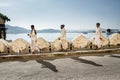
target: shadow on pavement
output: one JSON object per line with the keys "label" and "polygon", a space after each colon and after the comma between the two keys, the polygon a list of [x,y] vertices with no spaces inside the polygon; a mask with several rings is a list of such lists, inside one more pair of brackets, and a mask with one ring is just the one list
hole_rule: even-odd
{"label": "shadow on pavement", "polygon": [[28,60],[16,60],[20,62],[26,62],[30,60]]}
{"label": "shadow on pavement", "polygon": [[73,59],[83,63],[90,64],[90,65],[102,67],[103,65],[95,63],[95,62],[88,60],[82,59],[77,57],[75,58],[71,58]]}
{"label": "shadow on pavement", "polygon": [[120,56],[112,55],[109,57],[120,58]]}
{"label": "shadow on pavement", "polygon": [[55,68],[57,67],[49,62],[41,60],[37,60],[35,61],[41,64],[42,64],[42,68],[48,68],[55,72],[60,72]]}

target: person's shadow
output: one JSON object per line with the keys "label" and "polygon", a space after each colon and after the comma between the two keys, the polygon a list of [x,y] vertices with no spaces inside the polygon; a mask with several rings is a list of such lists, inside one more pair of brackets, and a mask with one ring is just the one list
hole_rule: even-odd
{"label": "person's shadow", "polygon": [[109,55],[111,56],[109,57],[120,58],[120,56],[113,55]]}
{"label": "person's shadow", "polygon": [[42,60],[37,60],[35,61],[41,64],[42,64],[42,68],[48,68],[53,71],[56,72],[60,72],[55,68],[57,67],[49,62]]}
{"label": "person's shadow", "polygon": [[95,63],[95,62],[89,60],[81,59],[83,58],[74,57],[76,58],[71,58],[77,61],[78,62],[89,64],[95,66],[97,66],[102,67],[103,65]]}

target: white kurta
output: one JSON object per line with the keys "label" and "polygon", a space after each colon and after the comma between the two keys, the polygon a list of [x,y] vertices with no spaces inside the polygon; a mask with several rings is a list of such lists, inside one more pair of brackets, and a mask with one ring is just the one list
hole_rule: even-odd
{"label": "white kurta", "polygon": [[35,30],[32,30],[31,35],[30,33],[31,41],[31,51],[34,52],[35,48],[37,45],[37,35],[35,34]]}
{"label": "white kurta", "polygon": [[66,39],[66,31],[64,27],[62,30],[61,28],[61,40],[64,39]]}
{"label": "white kurta", "polygon": [[98,29],[97,27],[96,33],[94,39],[95,37],[95,45],[99,46],[98,47],[99,49],[102,45],[102,40],[99,38],[102,38],[102,31],[100,26]]}
{"label": "white kurta", "polygon": [[68,43],[66,39],[66,31],[64,27],[62,30],[61,28],[61,36],[60,43],[61,47],[63,50],[67,50],[68,46]]}

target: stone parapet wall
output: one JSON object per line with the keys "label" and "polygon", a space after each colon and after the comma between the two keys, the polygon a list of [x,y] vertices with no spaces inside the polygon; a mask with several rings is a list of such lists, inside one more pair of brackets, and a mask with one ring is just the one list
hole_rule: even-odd
{"label": "stone parapet wall", "polygon": [[[74,50],[83,50],[83,49],[85,50],[96,49],[95,45],[91,43],[93,43],[89,38],[88,40],[85,36],[81,35],[80,35],[74,38],[74,39],[70,41],[64,40],[60,40],[60,38],[59,37],[54,40],[55,41],[49,42],[48,42],[44,39],[40,37],[37,40],[37,46],[39,47],[40,51],[37,49],[36,50],[35,54],[36,53],[51,52],[67,51]],[[31,53],[31,44],[23,39],[19,38],[21,39],[17,39],[11,42],[8,42],[2,39],[0,39],[0,53],[18,54],[27,54]],[[109,48],[114,46],[116,47],[120,47],[120,34],[116,33],[115,33],[111,35],[108,39],[103,36],[102,42],[103,46],[100,48]]]}

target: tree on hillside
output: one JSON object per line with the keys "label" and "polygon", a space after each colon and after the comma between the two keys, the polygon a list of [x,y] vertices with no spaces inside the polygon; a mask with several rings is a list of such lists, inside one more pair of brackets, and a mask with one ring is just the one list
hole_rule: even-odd
{"label": "tree on hillside", "polygon": [[5,15],[1,13],[0,14],[0,18],[3,19],[4,23],[7,21],[10,21],[10,19]]}
{"label": "tree on hillside", "polygon": [[3,38],[1,39],[6,39],[6,29],[8,28],[5,28],[5,23],[6,21],[10,21],[10,19],[5,15],[1,13],[0,14],[0,39]]}

